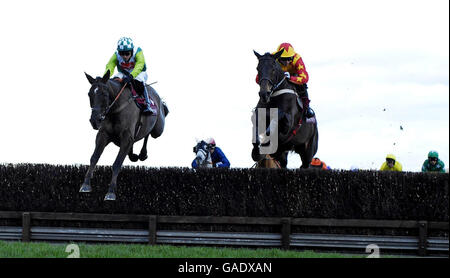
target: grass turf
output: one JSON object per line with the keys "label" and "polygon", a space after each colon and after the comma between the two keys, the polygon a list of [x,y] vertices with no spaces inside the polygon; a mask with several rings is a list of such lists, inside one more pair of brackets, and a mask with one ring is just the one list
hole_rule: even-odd
{"label": "grass turf", "polygon": [[[225,248],[211,247],[194,247],[163,245],[124,244],[91,244],[79,243],[79,257],[82,258],[364,258],[368,255],[329,253],[319,253],[311,251],[303,251],[272,249]],[[54,244],[42,242],[31,242],[27,243],[7,241],[0,241],[0,258],[65,258],[74,252],[66,252],[66,248],[69,244]]]}

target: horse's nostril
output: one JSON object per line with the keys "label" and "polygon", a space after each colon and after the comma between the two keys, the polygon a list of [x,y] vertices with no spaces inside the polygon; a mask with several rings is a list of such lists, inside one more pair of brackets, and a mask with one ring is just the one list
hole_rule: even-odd
{"label": "horse's nostril", "polygon": [[265,92],[260,92],[259,95],[261,99],[266,100],[267,98],[267,93]]}

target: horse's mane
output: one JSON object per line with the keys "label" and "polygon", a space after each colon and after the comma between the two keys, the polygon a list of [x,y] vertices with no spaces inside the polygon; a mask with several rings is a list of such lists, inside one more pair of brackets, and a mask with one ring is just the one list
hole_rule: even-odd
{"label": "horse's mane", "polygon": [[121,88],[122,86],[120,82],[121,81],[119,81],[116,79],[109,79],[107,83],[107,84],[111,84],[109,85],[113,86],[114,90],[115,88],[116,90]]}
{"label": "horse's mane", "polygon": [[270,52],[266,52],[265,54],[260,57],[260,59],[267,58],[274,59],[272,54]]}
{"label": "horse's mane", "polygon": [[[270,59],[276,61],[276,60],[270,52],[267,52],[258,59],[260,60],[266,60]],[[282,69],[279,63],[275,63],[275,67],[277,71],[282,72]]]}

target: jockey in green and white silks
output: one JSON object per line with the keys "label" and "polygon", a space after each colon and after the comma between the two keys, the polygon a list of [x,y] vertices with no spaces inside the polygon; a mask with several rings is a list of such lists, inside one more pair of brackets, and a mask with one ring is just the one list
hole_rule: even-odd
{"label": "jockey in green and white silks", "polygon": [[142,83],[143,92],[146,102],[146,108],[143,112],[149,112],[156,115],[156,109],[151,106],[151,101],[148,95],[146,84],[148,77],[146,70],[146,64],[142,49],[139,47],[135,47],[131,38],[121,37],[118,42],[116,51],[110,59],[106,66],[105,73],[109,70],[112,75],[116,66],[119,72],[112,78],[117,78],[126,83],[130,82],[133,79]]}

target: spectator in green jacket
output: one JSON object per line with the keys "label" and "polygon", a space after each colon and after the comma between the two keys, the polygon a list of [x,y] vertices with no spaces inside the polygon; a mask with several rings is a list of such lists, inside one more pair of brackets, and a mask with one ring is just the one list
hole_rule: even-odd
{"label": "spectator in green jacket", "polygon": [[438,152],[433,150],[428,153],[428,159],[424,161],[423,165],[422,166],[422,172],[445,172],[445,164],[439,158]]}

